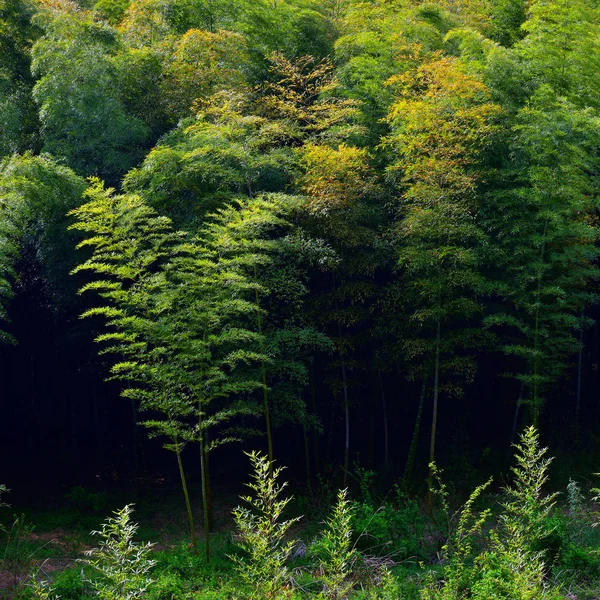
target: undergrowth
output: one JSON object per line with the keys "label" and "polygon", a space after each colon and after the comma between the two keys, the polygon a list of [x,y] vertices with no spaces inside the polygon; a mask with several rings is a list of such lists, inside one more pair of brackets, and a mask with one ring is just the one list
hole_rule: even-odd
{"label": "undergrowth", "polygon": [[[292,496],[285,496],[286,483],[281,481],[282,470],[257,452],[248,454],[254,472],[244,504],[233,511],[234,532],[213,534],[214,555],[209,565],[183,544],[157,549],[152,544],[135,541],[139,526],[131,520],[131,505],[115,512],[94,535],[100,542],[78,565],[52,572],[43,570],[38,559],[28,583],[17,585],[12,597],[19,600],[141,600],[253,600],[264,599],[379,600],[593,600],[600,589],[600,532],[597,505],[600,488],[586,492],[582,485],[572,479],[562,495],[547,492],[549,459],[534,428],[528,428],[517,445],[511,483],[498,493],[490,480],[477,487],[458,511],[452,509],[453,502],[440,469],[431,464],[433,489],[437,503],[430,516],[397,485],[385,496],[375,494],[371,471],[359,472],[357,498],[352,500],[348,490],[339,490],[317,529],[314,518],[308,528],[298,514],[290,515]],[[28,548],[28,525],[17,517],[4,527],[2,569],[32,569],[32,557],[20,551]],[[80,491],[72,493],[71,501],[102,504],[105,498]]]}

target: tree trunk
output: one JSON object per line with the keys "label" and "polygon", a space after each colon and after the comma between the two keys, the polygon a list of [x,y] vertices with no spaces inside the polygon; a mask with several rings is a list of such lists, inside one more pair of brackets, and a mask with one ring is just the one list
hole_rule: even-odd
{"label": "tree trunk", "polygon": [[212,488],[210,474],[210,453],[208,449],[209,442],[208,431],[205,434],[205,462],[207,494],[208,518],[208,528],[211,533],[214,531],[213,519]]}
{"label": "tree trunk", "polygon": [[[440,355],[440,343],[441,333],[440,320],[438,316],[436,328],[436,347],[435,358],[434,381],[434,389],[433,404],[432,419],[429,460],[430,464],[435,462],[435,450],[437,426],[439,389],[439,377]],[[432,484],[431,475],[430,478],[428,496],[428,511],[431,515],[433,507]]]}
{"label": "tree trunk", "polygon": [[376,392],[376,388],[375,381],[372,381],[371,385],[369,405],[368,445],[368,462],[370,471],[375,469],[375,414]]}
{"label": "tree trunk", "polygon": [[347,485],[349,466],[350,433],[349,403],[348,396],[348,390],[345,361],[341,354],[341,367],[345,417],[345,440],[344,463],[344,470],[343,487],[346,489]]}
{"label": "tree trunk", "polygon": [[387,409],[387,405],[384,385],[381,370],[379,369],[377,370],[381,393],[382,407],[383,422],[384,438],[384,464],[387,468],[389,461],[389,427]]}
{"label": "tree trunk", "polygon": [[[319,448],[319,441],[318,437],[319,435],[318,428],[314,426],[313,431],[314,459],[315,465],[315,473],[318,474],[319,472],[320,461]],[[314,416],[317,417],[316,402],[316,389],[314,369],[313,368],[311,375],[311,388],[312,410]]]}
{"label": "tree trunk", "polygon": [[518,423],[518,419],[521,405],[522,404],[524,388],[524,383],[521,384],[519,395],[515,408],[513,423],[511,434],[511,440],[510,444],[511,448],[515,442]]}
{"label": "tree trunk", "polygon": [[[267,438],[269,466],[270,472],[272,472],[272,464],[274,459],[273,450],[273,442],[270,415],[269,399],[268,395],[267,382],[266,365],[264,359],[261,359],[261,375],[263,387],[263,403],[265,419],[265,423]],[[260,350],[261,354],[264,354],[264,343],[262,331],[262,320],[260,312],[260,301],[258,289],[255,289],[255,297],[258,310],[257,315],[257,324],[260,341]],[[257,271],[255,266],[254,269],[254,276],[257,280]]]}
{"label": "tree trunk", "polygon": [[[542,277],[541,273],[538,277],[537,287],[534,332],[533,387],[533,400],[532,404],[533,418],[533,425],[539,430],[540,407],[539,388],[539,328],[541,297],[541,289]],[[545,238],[548,226],[548,220],[544,225],[543,238],[540,259],[543,262],[545,253]]]}
{"label": "tree trunk", "polygon": [[205,552],[206,562],[210,563],[210,557],[209,506],[208,492],[209,486],[207,468],[205,441],[203,431],[200,434],[200,447],[201,469],[202,494],[203,508],[203,524],[205,543]]}
{"label": "tree trunk", "polygon": [[306,424],[303,424],[303,431],[304,445],[305,457],[306,479],[307,489],[308,493],[312,496],[312,480],[311,476],[310,453],[310,449],[308,432]]}
{"label": "tree trunk", "polygon": [[181,482],[183,490],[185,501],[189,524],[192,545],[194,555],[198,556],[198,552],[196,536],[194,520],[187,485],[187,483],[181,457],[181,452],[177,438],[175,437],[173,441],[175,449]]}
{"label": "tree trunk", "polygon": [[581,403],[582,366],[583,352],[583,332],[584,310],[582,307],[581,314],[581,318],[579,342],[578,364],[577,377],[576,402],[575,411],[575,425],[577,434],[579,434],[580,413]]}
{"label": "tree trunk", "polygon": [[403,483],[405,488],[408,487],[414,468],[415,461],[422,419],[423,409],[427,386],[427,378],[425,377],[422,383],[418,409],[409,451],[406,463],[403,478]]}

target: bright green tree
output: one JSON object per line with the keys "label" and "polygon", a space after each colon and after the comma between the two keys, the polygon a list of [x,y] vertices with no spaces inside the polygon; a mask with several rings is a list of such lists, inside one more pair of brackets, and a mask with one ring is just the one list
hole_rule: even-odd
{"label": "bright green tree", "polygon": [[58,164],[47,155],[37,157],[29,154],[4,158],[0,163],[0,318],[7,320],[7,303],[13,296],[18,275],[15,271],[17,260],[24,256],[39,265],[44,282],[44,290],[49,300],[57,307],[70,302],[71,287],[68,281],[68,272],[74,265],[74,258],[71,250],[74,242],[73,235],[64,234],[67,222],[66,213],[78,205],[86,183],[66,167]]}
{"label": "bright green tree", "polygon": [[[176,452],[193,540],[195,536],[192,514],[180,452],[187,441],[200,444],[206,549],[209,560],[208,509],[209,484],[206,463],[207,452],[220,444],[237,437],[222,430],[219,436],[214,431],[242,412],[249,412],[245,406],[232,404],[231,398],[250,393],[261,385],[254,378],[237,375],[236,366],[262,360],[262,356],[253,350],[261,338],[251,327],[258,308],[253,301],[256,285],[247,282],[237,265],[217,255],[211,248],[208,233],[192,238],[173,230],[169,219],[158,215],[134,195],[118,196],[97,181],[87,193],[90,202],[71,213],[78,221],[71,226],[90,235],[79,246],[92,248],[93,256],[76,268],[74,272],[90,272],[102,278],[84,285],[82,291],[96,290],[108,304],[87,310],[84,316],[103,315],[110,331],[97,337],[97,341],[109,344],[103,351],[118,354],[122,360],[112,367],[112,377],[129,381],[134,385],[123,390],[122,395],[139,401],[142,409],[160,412],[164,418],[145,422],[154,432],[169,439],[168,448]],[[212,441],[207,438],[210,430]]]}
{"label": "bright green tree", "polygon": [[33,83],[30,70],[30,48],[38,32],[31,22],[33,14],[32,5],[22,0],[1,0],[0,5],[0,156],[38,148],[38,124],[36,107],[31,96],[31,90]]}
{"label": "bright green tree", "polygon": [[207,215],[238,196],[252,196],[265,192],[281,191],[290,183],[295,169],[293,152],[279,144],[283,133],[277,125],[252,113],[250,101],[246,95],[235,92],[222,92],[203,103],[196,119],[183,121],[180,126],[164,137],[148,155],[141,166],[129,172],[124,181],[125,189],[143,194],[151,206],[170,216],[180,226],[192,230],[198,227]]}

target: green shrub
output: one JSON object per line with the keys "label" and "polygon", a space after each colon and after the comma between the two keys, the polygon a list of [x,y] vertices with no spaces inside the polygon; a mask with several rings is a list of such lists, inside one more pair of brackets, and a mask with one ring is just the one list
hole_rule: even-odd
{"label": "green shrub", "polygon": [[286,483],[280,485],[277,481],[282,469],[273,467],[272,463],[265,457],[256,452],[247,453],[253,468],[253,482],[247,485],[255,495],[241,497],[250,507],[238,507],[232,512],[237,528],[238,544],[245,556],[231,555],[241,578],[252,590],[252,597],[260,600],[279,598],[286,592],[289,585],[289,576],[286,561],[295,544],[294,540],[285,540],[289,528],[300,519],[281,520],[282,514],[291,498],[280,499]]}
{"label": "green shrub", "polygon": [[53,580],[51,584],[54,594],[62,600],[85,600],[93,598],[93,591],[91,587],[86,584],[84,573],[81,567],[72,567],[59,572],[54,575]]}
{"label": "green shrub", "polygon": [[561,597],[558,590],[550,591],[545,580],[548,541],[555,533],[556,521],[551,518],[556,494],[544,495],[543,488],[547,481],[547,471],[552,459],[545,458],[547,449],[539,447],[539,437],[534,427],[528,427],[521,437],[521,442],[515,446],[517,465],[513,468],[514,484],[506,489],[508,500],[504,503],[498,529],[490,532],[491,549],[478,557],[477,562],[479,580],[473,587],[473,597],[482,600],[500,599],[505,600],[525,600]]}
{"label": "green shrub", "polygon": [[352,545],[352,530],[351,526],[352,510],[350,503],[347,497],[347,490],[340,490],[331,515],[326,521],[326,527],[321,537],[315,544],[317,552],[321,556],[320,565],[320,571],[323,590],[320,597],[336,600],[347,597],[352,587],[350,579],[353,564],[356,554]]}
{"label": "green shrub", "polygon": [[39,542],[32,542],[30,538],[35,526],[26,519],[25,515],[20,515],[14,515],[14,519],[11,525],[3,528],[5,535],[3,552],[0,555],[0,568],[12,577],[14,587],[29,572],[33,558],[41,549]]}
{"label": "green shrub", "polygon": [[[548,449],[540,449],[538,434],[532,426],[522,434],[520,445],[516,445],[515,457],[517,464],[513,469],[514,483],[505,490],[507,500],[502,504],[503,510],[499,518],[498,527],[489,532],[488,548],[479,550],[475,541],[491,511],[476,512],[473,507],[475,502],[490,482],[476,489],[462,509],[455,532],[450,543],[444,547],[442,575],[441,582],[431,575],[421,594],[422,600],[459,600],[465,598],[476,600],[542,600],[561,597],[559,590],[550,591],[545,578],[547,568],[545,558],[550,554],[549,550],[560,536],[557,532],[557,522],[552,513],[556,494],[544,495],[543,487],[547,481],[547,472],[551,459],[544,458]],[[445,488],[441,485],[440,490],[444,503],[446,495]]]}
{"label": "green shrub", "polygon": [[428,556],[426,537],[427,521],[416,500],[408,498],[396,485],[394,491],[394,497],[389,501],[383,502],[379,505],[365,502],[353,502],[352,507],[353,511],[352,528],[357,535],[356,548],[376,554],[392,554],[396,560],[412,557],[424,559]]}
{"label": "green shrub", "polygon": [[131,521],[132,506],[128,505],[122,509],[115,512],[113,517],[108,518],[100,531],[93,531],[92,534],[100,537],[99,547],[85,552],[89,558],[83,561],[95,571],[95,577],[91,578],[89,582],[94,591],[94,595],[101,600],[135,600],[143,597],[148,587],[153,581],[148,575],[155,562],[149,559],[149,554],[153,545],[148,543],[135,543],[133,539],[139,526]]}

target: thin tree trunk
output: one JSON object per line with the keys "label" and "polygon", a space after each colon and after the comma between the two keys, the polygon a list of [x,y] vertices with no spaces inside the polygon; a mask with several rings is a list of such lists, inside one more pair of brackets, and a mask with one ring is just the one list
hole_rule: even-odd
{"label": "thin tree trunk", "polygon": [[[434,387],[433,406],[429,461],[431,465],[435,460],[435,450],[437,426],[438,409],[439,387],[440,348],[441,329],[439,316],[438,318],[436,328],[436,346],[435,359],[434,382]],[[431,515],[433,506],[432,485],[431,476],[428,494],[428,511]]]}
{"label": "thin tree trunk", "polygon": [[[335,419],[334,408],[333,402],[330,408],[329,421],[329,427],[327,431],[327,444],[326,449],[325,460],[326,464],[329,464],[331,460],[333,439],[333,432]],[[334,395],[334,401],[338,402],[337,399]]]}
{"label": "thin tree trunk", "polygon": [[575,410],[575,424],[577,433],[579,433],[580,414],[581,402],[582,367],[583,351],[583,332],[584,310],[582,307],[581,314],[581,318],[579,342],[578,364],[577,377],[576,403]]}
{"label": "thin tree trunk", "polygon": [[369,410],[369,424],[368,429],[369,433],[368,442],[368,462],[370,470],[374,470],[375,466],[375,409],[376,395],[375,382],[372,381],[370,393]]}
{"label": "thin tree trunk", "polygon": [[[265,424],[267,436],[268,450],[268,454],[270,473],[272,470],[272,464],[274,459],[273,450],[273,441],[270,416],[270,410],[267,385],[266,365],[264,359],[261,359],[261,375],[263,387],[263,403],[265,419]],[[258,289],[255,289],[255,297],[258,310],[257,315],[257,324],[260,342],[260,351],[264,356],[264,343],[262,331],[262,320],[260,312],[260,301]],[[257,271],[255,265],[254,270],[255,279],[257,279]]]}
{"label": "thin tree trunk", "polygon": [[[339,352],[341,363],[342,386],[343,392],[345,423],[345,439],[344,462],[344,472],[343,485],[345,489],[347,487],[347,483],[349,467],[350,433],[349,403],[348,394],[348,388],[346,372],[346,365],[344,355],[340,347],[338,351]],[[332,274],[333,282],[334,305],[336,312],[338,309],[338,304],[336,294],[335,296],[336,286],[335,273]],[[341,345],[341,328],[338,320],[337,324],[338,340]]]}
{"label": "thin tree trunk", "polygon": [[307,490],[312,497],[312,480],[311,476],[310,453],[310,448],[308,432],[306,424],[303,424],[303,432],[304,444],[305,458],[306,478]]}
{"label": "thin tree trunk", "polygon": [[343,487],[347,488],[347,483],[349,467],[350,434],[349,402],[348,397],[348,390],[345,361],[342,354],[341,356],[341,367],[345,417],[345,440],[344,463],[344,470]]}
{"label": "thin tree trunk", "polygon": [[200,434],[200,447],[201,469],[202,494],[203,506],[203,524],[205,543],[205,552],[206,562],[210,563],[210,543],[209,520],[209,507],[208,490],[209,486],[206,459],[206,451],[203,431]]}
{"label": "thin tree trunk", "polygon": [[384,440],[384,465],[388,466],[389,460],[389,427],[387,409],[387,405],[384,385],[381,370],[379,369],[377,370],[381,393],[382,407],[383,420]]}
{"label": "thin tree trunk", "polygon": [[144,489],[142,481],[144,473],[143,460],[143,451],[140,428],[138,421],[137,407],[135,402],[132,398],[131,403],[134,452],[133,455],[136,486],[136,498],[138,505],[142,497]]}
{"label": "thin tree trunk", "polygon": [[[319,441],[318,437],[319,435],[318,428],[314,426],[313,431],[314,459],[315,467],[315,473],[318,474],[319,472],[320,461],[319,448]],[[314,369],[313,368],[311,375],[311,389],[312,411],[315,418],[317,417],[316,402],[316,389]]]}
{"label": "thin tree trunk", "polygon": [[205,432],[205,462],[207,495],[208,517],[208,530],[212,533],[214,529],[213,520],[212,487],[211,483],[210,470],[210,453],[208,449],[209,443],[209,439],[208,432]]}
{"label": "thin tree trunk", "polygon": [[515,408],[513,423],[511,434],[511,441],[510,446],[511,444],[511,448],[515,442],[519,415],[520,409],[522,403],[524,388],[524,383],[521,384],[519,395]]}
{"label": "thin tree trunk", "polygon": [[[542,276],[540,271],[538,278],[535,315],[534,336],[534,357],[533,380],[533,425],[539,430],[540,407],[539,390],[539,358],[538,354],[539,346],[539,333],[540,303]],[[545,251],[545,238],[549,221],[545,221],[540,259],[543,262]]]}
{"label": "thin tree trunk", "polygon": [[186,478],[182,463],[181,452],[176,436],[173,440],[176,454],[180,477],[184,495],[190,531],[192,545],[194,555],[198,556],[198,551],[194,521],[187,484]]}
{"label": "thin tree trunk", "polygon": [[413,473],[421,425],[425,398],[427,386],[427,377],[425,377],[422,383],[418,409],[409,451],[404,471],[403,480],[404,487],[407,487],[409,483]]}

